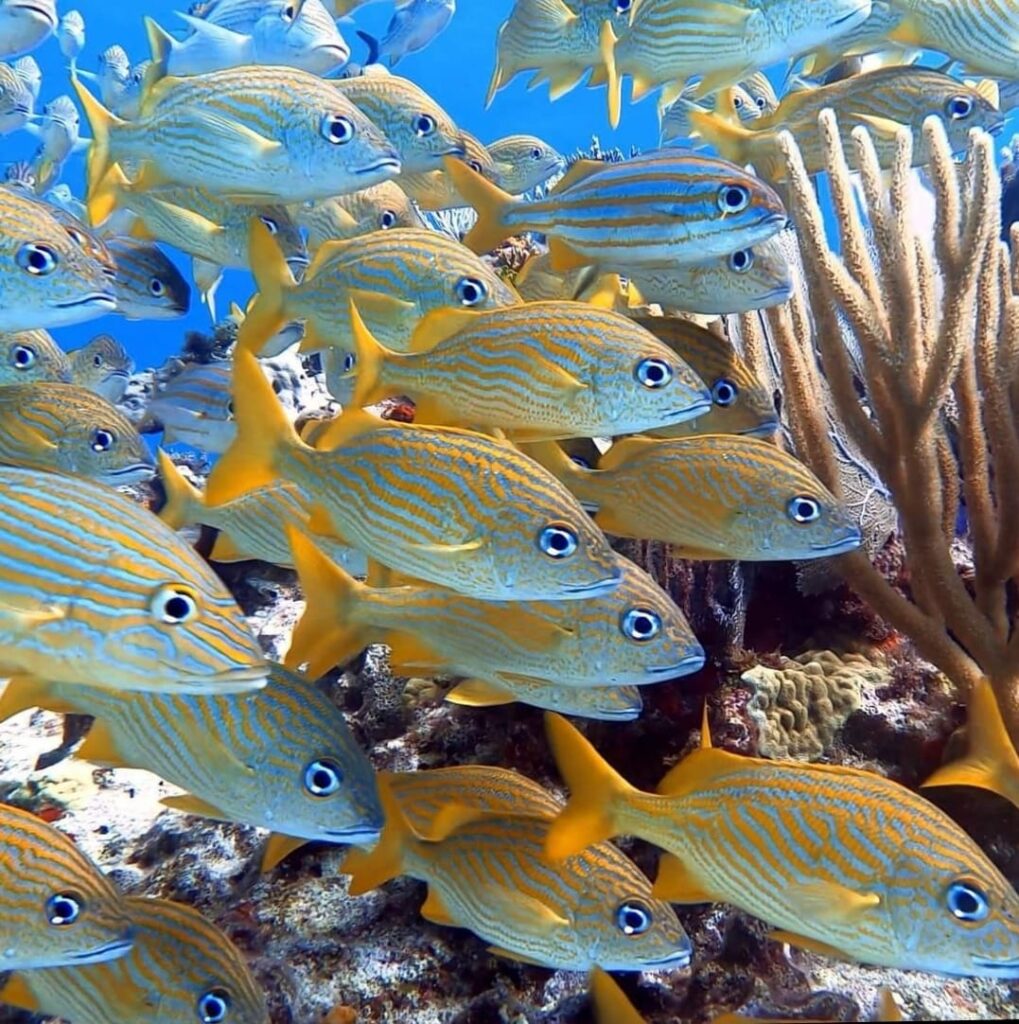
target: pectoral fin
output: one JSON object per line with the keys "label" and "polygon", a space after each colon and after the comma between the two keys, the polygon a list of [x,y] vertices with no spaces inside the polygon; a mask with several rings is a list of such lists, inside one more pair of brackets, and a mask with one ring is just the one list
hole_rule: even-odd
{"label": "pectoral fin", "polygon": [[805,917],[814,920],[845,922],[852,921],[880,905],[881,899],[877,893],[856,891],[832,881],[816,881],[785,886],[787,897],[795,904]]}
{"label": "pectoral fin", "polygon": [[188,794],[164,797],[160,802],[166,807],[187,814],[195,815],[223,821],[233,821],[233,818],[215,806],[195,796]]}
{"label": "pectoral fin", "polygon": [[16,629],[30,628],[61,620],[66,617],[65,612],[57,607],[29,598],[20,599],[10,595],[6,600],[0,602],[0,623],[6,623]]}
{"label": "pectoral fin", "polygon": [[856,962],[854,958],[848,955],[843,951],[835,947],[814,939],[783,930],[771,931],[768,936],[771,940],[788,944],[825,957],[846,962]]}
{"label": "pectoral fin", "polygon": [[261,873],[266,873],[272,870],[293,852],[307,844],[308,840],[275,833],[269,836],[264,848],[260,866]]}
{"label": "pectoral fin", "polygon": [[461,926],[452,916],[443,900],[438,894],[434,886],[429,886],[428,892],[425,901],[420,909],[420,915],[427,920],[439,925],[457,927]]}
{"label": "pectoral fin", "polygon": [[684,904],[715,902],[715,896],[705,890],[701,883],[694,877],[680,859],[671,854],[663,853],[660,859],[658,872],[652,891],[654,897],[671,902]]}

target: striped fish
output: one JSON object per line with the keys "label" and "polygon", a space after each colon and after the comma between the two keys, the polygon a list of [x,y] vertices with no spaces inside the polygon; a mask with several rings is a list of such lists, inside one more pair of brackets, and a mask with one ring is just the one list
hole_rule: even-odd
{"label": "striped fish", "polygon": [[205,188],[241,202],[298,202],[355,190],[395,176],[400,170],[399,156],[379,129],[331,83],[296,68],[245,66],[182,79],[163,78],[145,94],[139,119],[123,122],[104,107],[71,75],[94,134],[88,156],[88,205],[92,223],[103,223],[114,199],[108,173],[113,162],[141,161],[141,181],[150,185],[170,183]]}
{"label": "striped fish", "polygon": [[12,67],[7,64],[0,64],[0,136],[10,134],[23,128],[28,122],[33,112],[34,100],[28,87]]}
{"label": "striped fish", "polygon": [[435,311],[415,331],[414,345],[419,351],[403,355],[384,348],[371,336],[355,309],[352,314],[358,365],[353,405],[365,407],[388,397],[405,395],[415,402],[415,422],[500,428],[516,439],[586,437],[631,433],[684,422],[710,411],[712,397],[697,374],[672,350],[624,315],[577,302],[529,303],[485,313]]}
{"label": "striped fish", "polygon": [[769,186],[727,161],[671,150],[645,154],[624,162],[578,161],[547,197],[530,202],[516,200],[455,160],[447,160],[447,168],[459,190],[479,212],[478,222],[465,237],[465,244],[477,252],[488,252],[507,237],[531,229],[548,235],[553,269],[560,270],[595,263],[607,270],[628,273],[638,266],[670,266],[678,262],[698,262],[761,242],[784,228],[787,218],[781,200]]}
{"label": "striped fish", "polygon": [[14,57],[35,49],[55,31],[58,23],[55,0],[35,0],[31,3],[12,3],[6,0],[0,9],[0,58]]}
{"label": "striped fish", "polygon": [[686,320],[668,317],[638,317],[637,321],[691,365],[707,384],[712,394],[712,406],[709,412],[690,422],[649,432],[654,437],[683,437],[712,434],[738,434],[752,437],[769,438],[780,428],[774,398],[736,351],[731,341]]}
{"label": "striped fish", "polygon": [[57,208],[31,197],[21,189],[0,186],[0,331],[20,331],[71,325],[111,312],[116,304],[114,286],[107,267],[84,247],[84,235],[73,237],[58,218]]}
{"label": "striped fish", "polygon": [[559,767],[571,790],[570,804],[549,830],[546,848],[553,861],[617,834],[637,835],[665,849],[653,892],[662,898],[681,903],[727,902],[782,929],[772,937],[864,963],[966,976],[1019,978],[1019,896],[973,841],[944,813],[901,785],[872,773],[837,765],[779,762],[740,756],[712,748],[705,720],[701,746],[668,772],[653,795],[631,787],[564,718],[547,717],[550,741]]}
{"label": "striped fish", "polygon": [[128,897],[124,900],[135,926],[135,941],[129,955],[105,964],[84,967],[43,969],[12,974],[0,990],[0,1001],[50,1017],[58,1017],[80,1024],[185,1024],[222,1021],[231,1024],[269,1024],[270,1018],[264,999],[243,958],[226,934],[191,907],[163,899]]}
{"label": "striped fish", "polygon": [[556,149],[537,136],[523,134],[516,134],[503,137],[488,145],[488,150],[495,163],[499,185],[511,195],[519,195],[530,191],[558,172],[565,170],[566,160]]}
{"label": "striped fish", "polygon": [[[295,485],[281,481],[244,493],[220,505],[208,505],[203,494],[186,479],[165,452],[161,450],[157,453],[160,476],[168,499],[159,513],[161,519],[176,530],[195,523],[207,525],[220,531],[209,556],[211,561],[228,562],[259,560],[289,568],[293,568],[293,558],[286,532],[287,524],[304,531],[308,527],[310,502]],[[330,559],[355,576],[367,574],[366,559],[356,550],[321,537],[316,540]],[[214,465],[211,476],[218,474]]]}
{"label": "striped fish", "polygon": [[57,381],[67,383],[71,382],[71,367],[67,356],[46,330],[37,329],[0,334],[0,386],[46,381]]}
{"label": "striped fish", "polygon": [[630,291],[632,304],[658,303],[664,309],[710,315],[734,314],[765,308],[785,302],[790,298],[793,288],[792,271],[786,253],[774,237],[757,244],[705,262],[676,265],[672,267],[638,268],[630,273]]}
{"label": "striped fish", "polygon": [[581,688],[651,684],[700,670],[705,656],[680,609],[647,573],[621,556],[614,556],[621,582],[611,594],[592,597],[584,602],[543,601],[509,602],[476,600],[418,582],[393,581],[395,585],[383,587],[357,583],[343,569],[328,560],[304,535],[290,530],[295,560],[306,598],[306,609],[293,634],[287,665],[306,664],[314,677],[339,664],[345,664],[371,642],[388,644],[394,671],[416,674],[431,670],[473,677],[460,693],[464,702],[513,695],[516,681],[554,683],[560,687]]}
{"label": "striped fish", "polygon": [[117,314],[133,320],[171,319],[184,316],[189,310],[191,289],[185,278],[166,254],[157,246],[142,240],[115,237],[106,239],[106,244],[113,258],[116,268]]}
{"label": "striped fish", "polygon": [[909,47],[891,42],[890,36],[905,16],[907,5],[879,0],[873,0],[871,15],[867,19],[846,33],[841,33],[827,44],[807,55],[803,63],[803,73],[810,77],[821,77],[848,58],[881,54],[895,64],[904,65],[915,63],[919,52]]}
{"label": "striped fish", "polygon": [[97,718],[75,756],[98,765],[144,769],[185,790],[188,795],[164,797],[164,805],[184,812],[266,828],[281,835],[337,843],[372,844],[383,824],[373,770],[340,711],[309,679],[272,664],[267,684],[254,700],[244,696],[199,696],[117,693],[96,687],[16,678],[8,682],[0,700],[0,720],[36,706],[67,714],[88,714]]}
{"label": "striped fish", "polygon": [[804,464],[772,445],[755,439],[724,434],[675,440],[632,437],[615,442],[594,471],[579,468],[549,441],[529,446],[527,451],[563,480],[586,507],[597,509],[594,522],[611,535],[669,542],[676,557],[692,559],[730,559],[750,561],[801,560],[835,556],[858,548],[862,532],[849,513]]}
{"label": "striped fish", "polygon": [[155,473],[151,454],[133,424],[103,397],[76,385],[52,382],[40,382],[0,388],[0,464],[87,477],[112,486],[127,485],[150,479]]}
{"label": "striped fish", "polygon": [[[398,75],[368,75],[336,80],[329,83],[377,125],[399,154],[400,174],[406,174],[441,169],[443,157],[449,155],[464,156],[465,144],[460,131],[448,113],[415,83]],[[334,194],[354,189],[333,189]],[[374,183],[366,180],[365,185]]]}
{"label": "striped fish", "polygon": [[261,653],[231,595],[207,565],[148,510],[106,486],[88,480],[18,468],[0,467],[0,675],[27,674],[50,680],[122,689],[141,689],[183,693],[227,693],[258,689],[268,672]]}
{"label": "striped fish", "polygon": [[691,944],[670,906],[651,897],[651,885],[633,863],[612,845],[605,842],[552,866],[542,853],[549,821],[533,816],[484,816],[461,826],[437,843],[417,840],[402,815],[401,806],[409,793],[403,788],[400,802],[383,781],[379,784],[387,821],[380,841],[370,853],[354,849],[345,858],[343,870],[352,876],[350,894],[358,895],[404,873],[428,883],[428,896],[420,911],[426,919],[438,924],[468,928],[493,945],[491,951],[506,957],[556,969],[587,970],[596,964],[612,970],[663,970],[687,967],[691,956]]}
{"label": "striped fish", "polygon": [[[468,202],[461,195],[445,170],[439,169],[425,172],[402,173],[396,181],[423,211],[440,211],[469,206]],[[493,158],[485,146],[475,137],[467,132],[460,132],[466,154],[460,160],[477,173],[494,183],[501,184],[498,169]]]}
{"label": "striped fish", "polygon": [[26,811],[0,803],[0,860],[4,881],[0,909],[0,946],[4,971],[92,964],[123,956],[130,949],[134,930],[122,897],[93,863],[61,832]]}
{"label": "striped fish", "polygon": [[74,383],[95,392],[111,402],[117,402],[122,398],[129,378],[135,367],[134,361],[122,344],[109,334],[99,334],[83,346],[68,353],[71,377]]}
{"label": "striped fish", "polygon": [[235,355],[234,396],[238,435],[207,487],[207,499],[215,505],[280,479],[290,480],[312,498],[311,530],[359,548],[384,565],[478,598],[579,600],[605,593],[617,587],[621,575],[606,540],[571,494],[553,476],[508,445],[484,436],[450,428],[412,426],[383,420],[359,411],[348,412],[334,422],[317,451],[302,443],[251,353],[241,350]]}
{"label": "striped fish", "polygon": [[231,369],[229,363],[189,364],[150,399],[140,426],[142,433],[163,429],[163,444],[184,443],[210,453],[222,453],[230,446],[236,435],[231,388]]}
{"label": "striped fish", "polygon": [[773,182],[785,180],[786,166],[778,143],[781,132],[792,131],[809,174],[819,173],[824,167],[824,146],[817,117],[826,107],[835,110],[844,146],[851,147],[854,128],[861,126],[870,131],[882,166],[890,166],[896,150],[896,136],[901,126],[911,127],[914,137],[913,160],[915,164],[927,163],[928,155],[921,131],[924,121],[933,114],[942,117],[953,150],[965,149],[971,129],[980,128],[993,132],[1000,130],[1004,118],[997,108],[974,88],[951,77],[929,69],[912,66],[881,68],[816,88],[796,90],[785,97],[775,113],[745,126],[732,123],[717,115],[692,110],[689,118],[704,139],[729,158],[741,162],[752,162],[762,176]]}

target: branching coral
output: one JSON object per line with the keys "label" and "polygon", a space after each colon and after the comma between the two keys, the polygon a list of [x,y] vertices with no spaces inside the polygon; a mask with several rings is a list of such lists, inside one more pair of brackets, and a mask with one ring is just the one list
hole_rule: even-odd
{"label": "branching coral", "polygon": [[[887,622],[911,638],[920,652],[964,689],[988,677],[1014,744],[1019,740],[1019,635],[1013,606],[1019,577],[1019,346],[1019,269],[1000,240],[1000,188],[990,137],[974,132],[964,162],[955,164],[940,120],[930,118],[923,128],[937,210],[932,248],[911,225],[909,194],[913,139],[909,130],[899,133],[889,184],[885,185],[871,136],[857,128],[852,138],[870,232],[856,203],[850,169],[831,110],[820,117],[841,256],[829,245],[817,196],[791,135],[781,139],[806,281],[788,305],[767,312],[765,322],[781,356],[785,406],[797,452],[832,490],[840,492],[836,457],[820,395],[828,393],[841,426],[884,481],[897,510],[909,575],[911,599],[889,584],[861,550],[838,560],[839,573]],[[964,580],[952,558],[961,505],[972,550],[972,580]],[[847,328],[861,356],[857,366],[843,336]],[[954,425],[944,413],[951,403],[958,413]]]}

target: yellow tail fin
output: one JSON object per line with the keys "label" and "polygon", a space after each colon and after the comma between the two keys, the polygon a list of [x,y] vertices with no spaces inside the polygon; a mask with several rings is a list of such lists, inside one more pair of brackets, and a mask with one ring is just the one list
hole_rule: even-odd
{"label": "yellow tail fin", "polygon": [[736,119],[731,120],[690,101],[681,99],[676,102],[688,105],[688,119],[692,130],[697,132],[707,142],[714,146],[722,156],[733,162],[742,164],[750,161],[749,144],[754,135],[753,131],[746,128]]}
{"label": "yellow tail fin", "polygon": [[160,78],[165,76],[168,71],[169,61],[175,40],[151,17],[145,17],[144,22],[150,47],[152,64],[156,69]]}
{"label": "yellow tail fin", "polygon": [[378,842],[370,852],[356,849],[352,850],[343,861],[342,871],[351,876],[349,895],[359,895],[371,890],[402,874],[405,846],[413,837],[395,796],[383,778],[378,778],[378,789],[380,800],[385,816],[385,824]]}
{"label": "yellow tail fin", "polygon": [[548,712],[545,717],[547,734],[559,770],[570,789],[570,796],[567,806],[550,827],[544,848],[550,860],[558,861],[581,851],[591,844],[605,840],[617,834],[615,811],[617,805],[635,791],[597,752],[587,739],[563,717]]}
{"label": "yellow tail fin", "polygon": [[608,973],[595,966],[590,975],[590,990],[596,1024],[644,1024],[643,1020],[633,1007],[621,989]]}
{"label": "yellow tail fin", "polygon": [[445,157],[443,163],[459,194],[470,203],[478,213],[478,221],[464,239],[464,244],[478,254],[489,252],[515,232],[504,223],[505,214],[517,203],[513,197],[459,160],[452,157]]}
{"label": "yellow tail fin", "polygon": [[599,41],[600,55],[604,66],[606,82],[608,91],[608,105],[610,126],[614,129],[618,127],[621,115],[621,79],[618,73],[615,61],[615,46],[618,41],[610,21],[606,19],[602,24]]}
{"label": "yellow tail fin", "polygon": [[295,279],[278,245],[263,222],[257,217],[252,219],[249,229],[249,263],[258,287],[258,293],[238,331],[237,348],[256,353],[284,326],[289,318],[285,312],[286,292],[297,287]]}
{"label": "yellow tail fin", "polygon": [[309,677],[317,678],[334,666],[348,662],[371,641],[353,621],[352,613],[367,588],[326,557],[310,539],[292,526],[287,526],[287,536],[306,603],[305,612],[295,627],[285,662],[286,667],[293,669],[307,663]]}
{"label": "yellow tail fin", "polygon": [[362,408],[373,404],[394,393],[381,382],[382,371],[386,361],[391,355],[374,337],[362,317],[354,301],[350,300],[349,304],[350,320],[357,359],[355,388],[352,405]]}
{"label": "yellow tail fin", "polygon": [[204,505],[202,493],[187,480],[164,450],[160,448],[157,453],[159,473],[166,493],[166,502],[158,514],[160,519],[173,529],[178,530],[196,521],[194,513]]}
{"label": "yellow tail fin", "polygon": [[72,67],[71,72],[72,85],[89,121],[92,137],[87,158],[87,204],[91,221],[93,225],[101,223],[101,219],[97,219],[97,215],[101,210],[100,198],[102,194],[101,184],[105,179],[111,163],[110,146],[110,130],[125,123],[114,115],[80,83],[76,69]]}
{"label": "yellow tail fin", "polygon": [[54,697],[50,690],[51,684],[33,677],[13,677],[0,684],[0,723],[23,711],[39,707],[64,713],[77,713],[77,709]]}

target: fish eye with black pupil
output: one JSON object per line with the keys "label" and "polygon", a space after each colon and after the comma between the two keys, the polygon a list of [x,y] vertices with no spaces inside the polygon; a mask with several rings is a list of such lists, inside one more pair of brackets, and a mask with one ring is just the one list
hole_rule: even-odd
{"label": "fish eye with black pupil", "polygon": [[194,619],[198,613],[198,606],[195,597],[191,591],[180,585],[167,585],[159,588],[153,596],[151,603],[151,610],[158,619],[165,624],[173,626],[184,624]]}
{"label": "fish eye with black pupil", "polygon": [[955,881],[949,885],[946,891],[946,901],[949,909],[953,916],[961,921],[974,922],[982,920],[988,916],[990,909],[988,897],[981,889],[972,882],[962,881]]}
{"label": "fish eye with black pupil", "polygon": [[653,390],[663,387],[670,383],[673,378],[672,368],[664,361],[653,358],[641,360],[635,369],[635,379],[646,388]]}
{"label": "fish eye with black pupil", "polygon": [[341,145],[349,142],[354,138],[355,130],[352,120],[342,115],[326,115],[323,119],[321,131],[326,140],[335,145]]}
{"label": "fish eye with black pupil", "polygon": [[73,924],[80,916],[82,909],[82,902],[76,894],[64,892],[52,895],[46,902],[45,909],[49,923],[55,926],[62,927]]}
{"label": "fish eye with black pupil", "polygon": [[578,539],[576,534],[569,528],[564,525],[552,525],[545,527],[538,535],[538,546],[543,553],[556,560],[564,559],[575,553],[578,547]]}
{"label": "fish eye with black pupil", "polygon": [[92,435],[91,446],[92,450],[98,453],[109,451],[115,444],[116,438],[113,432],[101,428],[94,431]]}
{"label": "fish eye with black pupil", "polygon": [[733,404],[737,399],[739,392],[738,386],[731,380],[727,378],[720,378],[714,384],[712,388],[712,399],[715,404],[721,407],[727,407]]}
{"label": "fish eye with black pupil", "polygon": [[731,269],[739,274],[747,271],[752,267],[754,259],[752,249],[746,249],[744,250],[738,250],[730,255],[728,259],[728,264]]}
{"label": "fish eye with black pupil", "polygon": [[738,213],[746,209],[750,201],[750,191],[742,185],[726,184],[721,187],[718,193],[718,207],[724,213]]}
{"label": "fish eye with black pupil", "polygon": [[637,608],[630,608],[623,614],[621,621],[621,629],[626,637],[637,642],[644,642],[654,638],[661,630],[661,617],[651,609]]}
{"label": "fish eye with black pupil", "polygon": [[807,524],[820,519],[821,511],[819,503],[814,499],[808,496],[796,496],[789,501],[788,508],[789,516],[798,524]]}
{"label": "fish eye with black pupil", "polygon": [[11,364],[18,369],[28,369],[35,365],[37,358],[35,350],[28,346],[22,345],[17,345],[12,349],[11,356]]}
{"label": "fish eye with black pupil", "polygon": [[458,299],[463,306],[472,307],[483,301],[487,296],[487,287],[484,282],[476,278],[468,276],[460,279],[456,286],[456,294]]}
{"label": "fish eye with black pupil", "polygon": [[421,114],[415,117],[413,124],[416,135],[423,138],[431,135],[436,131],[437,125],[435,118],[427,114]]}
{"label": "fish eye with black pupil", "polygon": [[615,918],[618,929],[626,935],[640,935],[647,931],[653,922],[653,916],[649,907],[640,900],[632,899],[620,904],[617,908]]}
{"label": "fish eye with black pupil", "polygon": [[26,243],[17,251],[16,260],[19,267],[33,276],[47,276],[55,270],[59,262],[56,252],[48,246],[40,243]]}
{"label": "fish eye with black pupil", "polygon": [[316,797],[324,797],[332,795],[340,789],[342,782],[342,773],[338,763],[327,757],[310,762],[305,768],[303,778],[304,786],[308,793]]}
{"label": "fish eye with black pupil", "polygon": [[221,1024],[226,1021],[230,1006],[230,996],[225,990],[217,988],[204,993],[199,999],[196,1007],[199,1021],[203,1024]]}

